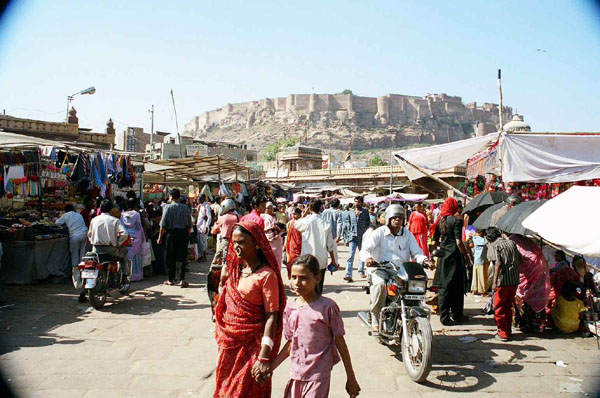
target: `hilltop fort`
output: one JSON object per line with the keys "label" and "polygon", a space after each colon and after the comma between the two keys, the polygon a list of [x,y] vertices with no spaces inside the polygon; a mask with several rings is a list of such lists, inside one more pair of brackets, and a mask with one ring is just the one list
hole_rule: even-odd
{"label": "hilltop fort", "polygon": [[[184,134],[198,138],[247,143],[250,148],[260,150],[281,138],[297,136],[309,145],[340,150],[355,150],[397,147],[418,144],[428,144],[449,142],[495,131],[499,121],[498,105],[489,103],[478,106],[476,102],[463,103],[461,97],[442,94],[429,94],[423,97],[393,94],[377,97],[364,97],[342,92],[342,94],[292,94],[288,96],[226,105],[195,117],[185,125]],[[511,119],[513,108],[503,107],[503,117],[506,122]]]}

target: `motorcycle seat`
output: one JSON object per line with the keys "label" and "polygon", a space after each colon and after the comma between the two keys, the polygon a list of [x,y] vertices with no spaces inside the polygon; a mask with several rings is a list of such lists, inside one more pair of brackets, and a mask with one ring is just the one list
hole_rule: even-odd
{"label": "motorcycle seat", "polygon": [[112,255],[108,254],[100,253],[102,254],[98,254],[98,258],[100,263],[104,263],[111,262],[116,260]]}

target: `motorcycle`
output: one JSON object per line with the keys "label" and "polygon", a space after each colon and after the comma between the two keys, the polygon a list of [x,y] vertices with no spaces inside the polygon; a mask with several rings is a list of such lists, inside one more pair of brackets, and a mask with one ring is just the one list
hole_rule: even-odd
{"label": "motorcycle", "polygon": [[[430,322],[430,310],[424,306],[427,288],[427,278],[423,266],[414,262],[405,262],[400,265],[391,262],[375,263],[374,271],[383,270],[385,275],[386,302],[379,315],[379,333],[378,338],[381,343],[389,346],[400,345],[404,365],[409,376],[414,381],[420,383],[424,382],[430,372],[432,364],[432,341],[433,337]],[[361,311],[358,316],[371,330],[371,311]],[[369,275],[367,293],[372,283]]]}
{"label": "motorcycle", "polygon": [[[130,287],[130,282],[124,282],[123,271],[119,265],[118,261],[109,254],[101,254],[94,252],[87,252],[80,262],[78,266],[81,273],[81,279],[91,304],[96,310],[100,310],[104,305],[109,295],[118,297],[122,295],[126,295]],[[123,245],[125,246],[130,245],[131,240],[129,238]]]}

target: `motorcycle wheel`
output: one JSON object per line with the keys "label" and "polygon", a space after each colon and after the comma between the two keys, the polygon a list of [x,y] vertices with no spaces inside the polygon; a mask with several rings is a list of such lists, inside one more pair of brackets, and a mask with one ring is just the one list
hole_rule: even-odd
{"label": "motorcycle wheel", "polygon": [[426,318],[418,317],[408,320],[407,329],[403,332],[408,342],[408,347],[402,344],[402,351],[403,363],[410,378],[417,383],[421,383],[425,381],[431,369],[432,363],[432,332],[430,324]]}
{"label": "motorcycle wheel", "polygon": [[99,310],[103,307],[107,299],[108,294],[106,280],[106,271],[102,269],[99,273],[96,283],[96,286],[88,290],[88,296],[91,304],[94,309]]}

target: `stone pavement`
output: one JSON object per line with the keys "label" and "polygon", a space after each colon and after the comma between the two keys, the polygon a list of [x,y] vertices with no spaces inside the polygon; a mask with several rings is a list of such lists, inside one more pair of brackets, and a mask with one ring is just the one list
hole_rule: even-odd
{"label": "stone pavement", "polygon": [[[192,286],[188,289],[162,285],[162,277],[153,277],[133,284],[130,296],[109,302],[102,311],[95,311],[87,304],[77,304],[75,290],[69,284],[42,284],[34,286],[6,286],[9,306],[0,308],[0,365],[9,383],[21,397],[85,397],[145,397],[211,397],[213,392],[216,348],[213,338],[214,327],[204,283],[207,264],[193,264],[188,280]],[[504,397],[596,396],[600,388],[600,354],[595,339],[549,333],[539,336],[516,333],[514,341],[504,342],[494,339],[493,319],[480,313],[485,300],[468,295],[466,302],[467,313],[474,318],[464,326],[442,327],[437,316],[431,317],[434,336],[433,369],[424,385],[415,384],[406,375],[399,350],[379,345],[367,332],[355,314],[368,306],[368,296],[363,292],[364,280],[349,284],[342,281],[343,271],[327,275],[325,294],[338,302],[345,324],[348,344],[363,397],[389,397],[402,395],[413,398],[443,396],[481,395]],[[346,397],[344,366],[340,363],[333,370],[331,397]],[[285,362],[274,375],[273,397],[281,397],[288,377],[289,362]],[[347,257],[347,248],[340,246],[342,265]],[[460,340],[465,336],[475,337],[473,342]],[[556,361],[564,361],[566,367],[557,366]]]}

